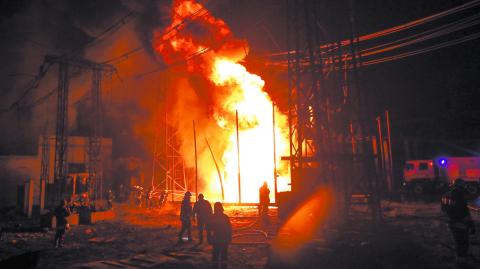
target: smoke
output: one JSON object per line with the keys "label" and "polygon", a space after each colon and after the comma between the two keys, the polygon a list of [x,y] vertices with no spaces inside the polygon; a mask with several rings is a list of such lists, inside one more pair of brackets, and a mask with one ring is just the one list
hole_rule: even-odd
{"label": "smoke", "polygon": [[[207,139],[218,162],[222,165],[222,154],[230,143],[224,139],[226,132],[231,132],[215,123],[219,115],[227,116],[232,123],[232,115],[221,111],[224,94],[228,94],[228,88],[215,86],[207,78],[209,74],[192,73],[192,67],[196,70],[207,70],[197,65],[213,64],[206,58],[199,62],[196,58],[184,63],[185,54],[168,54],[171,58],[160,56],[155,38],[162,34],[172,19],[170,1],[140,0],[75,1],[46,0],[26,2],[0,24],[1,35],[13,36],[3,43],[1,55],[5,61],[1,68],[4,74],[37,74],[46,54],[62,55],[73,51],[77,55],[96,62],[108,62],[114,64],[118,72],[109,77],[103,77],[102,85],[104,108],[104,136],[113,138],[113,157],[120,159],[136,158],[144,164],[151,163],[153,151],[157,143],[157,151],[166,152],[159,141],[165,141],[164,132],[156,132],[165,126],[165,118],[180,131],[179,138],[187,167],[194,167],[193,142],[193,119],[197,127],[200,173],[202,179],[218,185],[217,175],[206,171],[215,171],[214,164],[206,143]],[[44,133],[51,135],[55,133],[57,66],[53,66],[43,79],[39,80],[38,87],[32,88],[19,103],[18,108],[0,114],[0,126],[8,126],[0,135],[0,154],[35,154],[37,150],[37,137]],[[214,50],[217,56],[227,56],[235,61],[244,58],[250,49],[244,39],[232,39],[232,33],[221,30],[227,26],[219,19],[214,26],[193,23],[188,25],[186,31],[195,34],[196,42]],[[70,79],[69,134],[74,135],[88,135],[91,120],[91,73],[87,71]],[[18,99],[32,76],[6,76],[0,78],[2,83],[0,108],[7,108]],[[152,176],[145,164],[143,169],[147,179]],[[129,13],[134,14],[125,21],[118,21]],[[258,71],[264,66],[250,63]],[[212,32],[224,33],[212,39]],[[272,81],[276,78],[276,74],[270,74]],[[219,1],[219,8],[227,2]],[[72,73],[78,73],[76,69],[72,67]],[[111,28],[116,22],[120,22],[116,27]],[[210,11],[215,12],[214,8],[209,6]],[[112,29],[105,34],[105,29]]]}
{"label": "smoke", "polygon": [[[4,127],[0,135],[0,154],[35,154],[38,136],[44,133],[52,135],[55,131],[57,73],[59,68],[53,65],[45,76],[35,78],[47,54],[60,55],[69,54],[87,58],[96,62],[101,62],[119,55],[140,45],[145,51],[134,63],[127,61],[118,65],[119,74],[128,76],[159,64],[151,52],[151,29],[161,25],[162,6],[156,1],[126,1],[116,0],[96,1],[92,0],[77,1],[45,0],[43,1],[23,1],[18,5],[11,1],[9,12],[0,22],[0,35],[3,41],[0,53],[2,60],[0,82],[2,86],[0,93],[0,125]],[[117,77],[109,78],[103,77],[103,97],[106,107],[104,124],[107,135],[119,135],[123,141],[133,140],[133,145],[140,143],[134,141],[139,134],[135,127],[136,122],[148,121],[149,107],[145,107],[146,96],[157,89],[147,82],[138,83],[134,82],[120,83]],[[90,103],[91,72],[85,71],[80,73],[78,68],[71,67],[69,106],[69,133],[73,135],[84,135],[88,133]],[[102,36],[105,30],[129,12],[133,13],[132,19]],[[124,150],[119,150],[118,154],[132,154],[128,145]],[[169,3],[161,2],[165,7]],[[141,86],[146,91],[139,91]],[[149,84],[153,87],[143,87]]]}

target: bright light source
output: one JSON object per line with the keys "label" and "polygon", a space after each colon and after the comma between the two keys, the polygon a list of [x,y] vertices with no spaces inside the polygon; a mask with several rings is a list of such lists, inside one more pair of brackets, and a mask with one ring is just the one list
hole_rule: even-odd
{"label": "bright light source", "polygon": [[444,158],[440,158],[442,159],[439,159],[438,163],[439,161],[439,165],[444,166],[447,164],[447,160]]}

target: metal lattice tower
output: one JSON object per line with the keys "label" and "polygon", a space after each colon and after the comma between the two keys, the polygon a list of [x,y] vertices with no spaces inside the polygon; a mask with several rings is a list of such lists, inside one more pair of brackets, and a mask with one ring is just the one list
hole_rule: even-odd
{"label": "metal lattice tower", "polygon": [[59,64],[58,81],[57,110],[56,124],[54,176],[55,192],[54,202],[58,202],[62,197],[63,193],[62,186],[68,173],[67,151],[68,143],[68,114],[69,80],[71,75],[69,69],[72,67],[82,70],[86,69],[92,71],[92,104],[91,127],[88,145],[88,158],[89,162],[87,167],[90,177],[90,188],[93,189],[93,198],[97,199],[99,194],[101,199],[102,187],[101,142],[103,126],[102,117],[101,86],[102,76],[104,72],[115,73],[115,68],[110,65],[97,63],[81,58],[71,58],[60,56],[47,55],[45,58],[45,63],[55,64]]}
{"label": "metal lattice tower", "polygon": [[[292,190],[313,189],[320,184],[327,184],[333,187],[336,192],[344,194],[344,201],[348,213],[351,195],[360,192],[371,200],[376,197],[373,186],[376,177],[373,168],[373,155],[368,137],[367,122],[369,115],[365,108],[366,97],[360,91],[357,67],[361,64],[361,57],[355,45],[353,29],[349,50],[345,49],[340,42],[333,42],[333,45],[325,46],[325,36],[319,16],[321,14],[320,1],[310,0],[287,0],[287,24],[289,112],[290,152],[290,163],[292,178]],[[372,213],[377,211],[374,203],[370,203]],[[350,16],[351,24],[355,24],[353,16]]]}
{"label": "metal lattice tower", "polygon": [[[160,117],[167,114],[163,111],[157,111],[154,122],[155,126],[155,133],[153,149],[152,173],[151,188],[154,194],[160,191],[165,191],[169,189],[168,188],[166,177],[167,166],[166,147],[166,117]],[[157,103],[158,106],[158,100]]]}
{"label": "metal lattice tower", "polygon": [[54,179],[56,183],[55,200],[58,201],[61,197],[61,186],[60,182],[63,181],[67,173],[67,161],[68,129],[68,110],[69,76],[69,63],[60,60],[59,64],[58,79],[57,109],[56,120],[55,152],[54,175]]}
{"label": "metal lattice tower", "polygon": [[373,121],[373,117],[368,109],[369,105],[368,103],[369,99],[366,93],[361,89],[359,69],[362,64],[362,57],[357,46],[359,42],[356,26],[354,6],[352,0],[349,0],[349,17],[351,29],[351,36],[349,49],[350,63],[352,76],[345,81],[349,92],[349,101],[348,106],[350,114],[350,133],[352,148],[353,174],[357,177],[353,179],[351,190],[369,197],[369,205],[373,218],[376,219],[380,217],[380,205],[378,185],[378,175],[376,172],[374,161],[374,155],[372,147],[372,137],[369,136],[374,133],[372,126],[368,121]]}
{"label": "metal lattice tower", "polygon": [[[329,124],[327,107],[325,106],[327,94],[324,84],[324,73],[320,47],[321,36],[317,24],[317,13],[318,5],[317,1],[287,1],[287,31],[288,53],[289,122],[290,144],[290,163],[292,178],[292,189],[311,189],[321,183],[327,183],[332,181],[332,174],[328,171],[331,166],[326,162],[321,162],[320,159],[328,161],[327,155],[330,148],[329,141]],[[306,178],[307,174],[316,174],[315,178]]]}
{"label": "metal lattice tower", "polygon": [[88,141],[88,165],[87,169],[89,174],[90,194],[95,200],[102,199],[103,185],[102,179],[103,173],[103,166],[101,156],[101,148],[103,132],[103,124],[102,101],[101,95],[102,69],[93,68],[92,71],[92,85],[91,92],[92,96],[91,100],[92,104],[92,115],[90,134]]}
{"label": "metal lattice tower", "polygon": [[50,155],[50,147],[48,139],[48,138],[45,133],[42,137],[41,156],[41,174],[40,176],[41,180],[45,180],[45,182],[49,182],[49,173],[50,165],[49,167]]}
{"label": "metal lattice tower", "polygon": [[188,188],[185,170],[185,162],[182,154],[180,150],[181,143],[179,138],[177,136],[178,130],[174,127],[168,124],[168,121],[166,120],[165,128],[166,136],[166,153],[167,169],[165,179],[166,188],[171,194],[171,201],[180,200],[184,193]]}

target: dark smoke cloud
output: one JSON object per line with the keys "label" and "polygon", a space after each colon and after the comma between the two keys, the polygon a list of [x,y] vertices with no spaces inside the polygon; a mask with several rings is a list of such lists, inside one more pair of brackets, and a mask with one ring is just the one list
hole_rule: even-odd
{"label": "dark smoke cloud", "polygon": [[[42,132],[54,133],[56,94],[52,94],[44,101],[36,106],[36,102],[57,86],[57,66],[53,67],[39,83],[37,87],[29,87],[34,75],[38,73],[46,54],[60,55],[74,51],[78,56],[87,56],[87,51],[84,47],[120,18],[131,12],[135,12],[135,19],[130,24],[134,25],[136,37],[150,56],[154,55],[151,49],[151,32],[153,28],[162,26],[159,14],[167,9],[169,1],[110,0],[98,1],[93,0],[77,1],[47,0],[37,1],[20,0],[20,1],[1,1],[0,34],[2,40],[0,54],[2,61],[0,68],[0,125],[3,129],[0,133],[0,154],[36,154],[36,140]],[[84,116],[89,109],[87,92],[90,86],[90,74],[85,74],[70,81],[70,130],[72,134],[85,135],[88,119]],[[108,135],[120,133],[125,137],[125,131],[114,130],[121,125],[125,129],[125,117],[110,116],[110,119],[124,120],[119,123],[107,120],[105,128]],[[143,114],[135,105],[125,102],[110,110],[127,111],[132,114]],[[104,40],[95,40],[95,44],[87,50],[92,51],[98,50],[97,55],[102,55],[101,48],[116,40],[110,40],[108,35]],[[11,107],[28,88],[32,88],[16,106]],[[112,57],[116,55],[105,55],[105,57]],[[117,31],[123,31],[123,26]],[[99,59],[91,58],[94,62]]]}

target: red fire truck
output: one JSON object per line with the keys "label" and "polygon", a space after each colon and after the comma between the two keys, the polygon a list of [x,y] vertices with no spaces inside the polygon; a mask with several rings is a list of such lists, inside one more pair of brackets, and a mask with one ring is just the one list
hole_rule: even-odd
{"label": "red fire truck", "polygon": [[474,195],[480,195],[480,157],[442,157],[434,160],[408,160],[405,164],[403,174],[403,186],[417,195],[423,194],[426,192],[437,192],[444,189],[456,179],[461,178],[467,182],[467,190]]}

